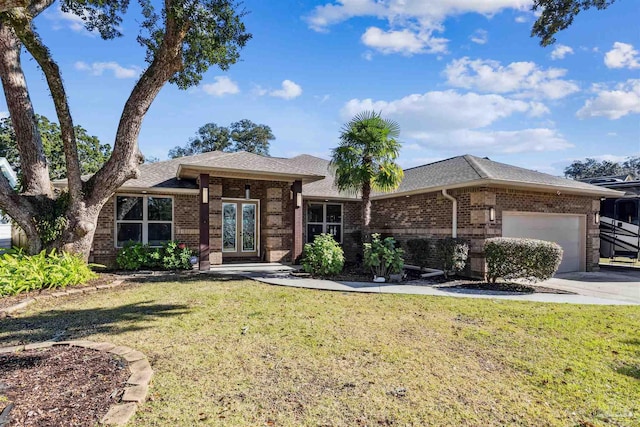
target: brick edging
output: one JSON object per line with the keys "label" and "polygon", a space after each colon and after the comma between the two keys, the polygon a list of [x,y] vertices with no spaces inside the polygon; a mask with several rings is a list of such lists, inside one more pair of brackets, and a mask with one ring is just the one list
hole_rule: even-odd
{"label": "brick edging", "polygon": [[21,310],[34,303],[41,300],[64,297],[66,296],[86,293],[90,293],[106,289],[110,289],[121,286],[125,283],[124,279],[119,279],[105,285],[87,286],[76,288],[71,287],[68,289],[64,288],[58,291],[47,294],[30,297],[18,303],[8,307],[0,308],[0,319],[1,319],[17,311]]}
{"label": "brick edging", "polygon": [[124,426],[132,417],[140,404],[145,402],[153,374],[153,371],[146,356],[141,352],[125,346],[120,346],[107,342],[96,342],[84,340],[64,341],[58,342],[50,341],[31,344],[0,348],[0,354],[5,354],[29,350],[49,348],[64,345],[111,353],[117,355],[125,361],[131,374],[125,385],[125,390],[120,403],[111,405],[109,411],[101,418],[100,424]]}

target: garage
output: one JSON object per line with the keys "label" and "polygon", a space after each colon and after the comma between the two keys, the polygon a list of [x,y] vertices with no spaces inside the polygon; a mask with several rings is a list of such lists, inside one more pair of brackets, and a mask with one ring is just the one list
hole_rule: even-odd
{"label": "garage", "polygon": [[584,271],[586,252],[585,240],[586,234],[585,223],[586,219],[584,215],[556,214],[525,212],[503,212],[502,225],[502,237],[529,238],[556,242],[563,248],[563,258],[558,272]]}

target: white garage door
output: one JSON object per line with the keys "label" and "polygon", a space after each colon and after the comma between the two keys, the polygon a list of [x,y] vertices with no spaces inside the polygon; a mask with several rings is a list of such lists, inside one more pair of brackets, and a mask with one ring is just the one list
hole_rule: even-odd
{"label": "white garage door", "polygon": [[579,215],[566,215],[530,213],[503,212],[502,228],[503,237],[531,238],[556,242],[563,248],[563,258],[558,272],[584,271],[585,251],[585,216]]}
{"label": "white garage door", "polygon": [[3,224],[0,220],[0,248],[10,248],[11,246],[11,224]]}

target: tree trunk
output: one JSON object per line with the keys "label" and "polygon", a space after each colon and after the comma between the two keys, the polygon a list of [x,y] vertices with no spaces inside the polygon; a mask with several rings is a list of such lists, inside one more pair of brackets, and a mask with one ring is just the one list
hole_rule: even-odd
{"label": "tree trunk", "polygon": [[362,243],[370,243],[371,241],[370,227],[371,217],[371,202],[370,198],[371,188],[371,182],[365,182],[362,187],[362,205],[363,212],[362,216],[363,220],[362,231]]}
{"label": "tree trunk", "polygon": [[21,169],[23,177],[22,182],[24,189],[23,194],[51,197],[53,194],[49,177],[49,173],[44,151],[26,81],[21,65],[20,56],[21,45],[13,30],[5,24],[0,24],[0,75],[7,105],[16,137],[21,163]]}

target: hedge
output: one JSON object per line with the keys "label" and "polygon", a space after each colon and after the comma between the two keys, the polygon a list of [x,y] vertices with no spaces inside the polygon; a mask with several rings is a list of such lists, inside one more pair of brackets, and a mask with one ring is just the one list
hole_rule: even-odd
{"label": "hedge", "polygon": [[499,277],[506,280],[519,279],[527,279],[535,282],[549,279],[556,273],[562,259],[563,250],[557,243],[535,239],[513,238],[500,237],[485,240],[484,249],[487,266],[487,278],[494,283]]}

